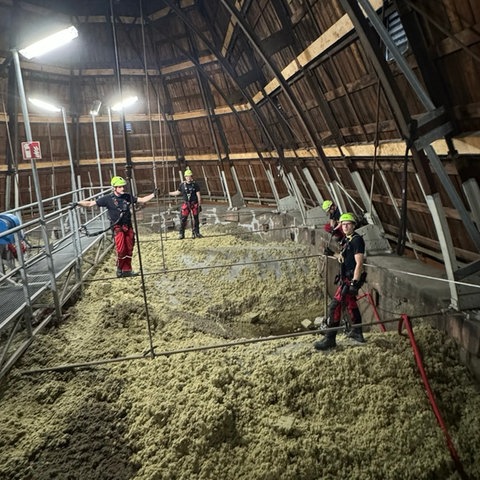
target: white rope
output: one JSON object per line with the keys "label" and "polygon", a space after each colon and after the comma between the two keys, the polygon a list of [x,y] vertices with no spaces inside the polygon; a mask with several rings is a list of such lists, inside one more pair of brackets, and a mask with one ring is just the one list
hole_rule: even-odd
{"label": "white rope", "polygon": [[[454,284],[459,286],[472,287],[480,290],[480,285],[463,282],[452,280],[435,277],[423,274],[421,274],[388,268],[388,271],[394,273],[426,279],[450,284]],[[376,265],[366,263],[363,265],[371,267],[380,268]]]}

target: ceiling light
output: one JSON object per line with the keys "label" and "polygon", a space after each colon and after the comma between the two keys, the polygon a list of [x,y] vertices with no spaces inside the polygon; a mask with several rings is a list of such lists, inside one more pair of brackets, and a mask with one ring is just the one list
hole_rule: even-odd
{"label": "ceiling light", "polygon": [[61,107],[59,107],[39,99],[29,98],[29,100],[33,105],[37,106],[37,107],[50,112],[59,112],[61,111]]}
{"label": "ceiling light", "polygon": [[138,96],[132,96],[112,106],[111,109],[113,111],[119,111],[127,107],[132,105],[138,101]]}
{"label": "ceiling light", "polygon": [[19,53],[26,58],[29,59],[40,56],[69,42],[78,36],[78,31],[73,25],[63,30],[47,37],[23,49],[19,50]]}
{"label": "ceiling light", "polygon": [[99,113],[100,108],[102,104],[102,102],[98,100],[95,100],[93,104],[91,111],[90,109],[90,114],[94,116],[97,116]]}

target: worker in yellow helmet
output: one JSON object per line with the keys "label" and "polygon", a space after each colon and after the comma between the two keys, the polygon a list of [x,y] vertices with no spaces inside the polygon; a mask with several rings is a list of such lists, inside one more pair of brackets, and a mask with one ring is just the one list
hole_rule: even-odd
{"label": "worker in yellow helmet", "polygon": [[192,234],[193,238],[203,238],[199,230],[200,226],[199,215],[201,211],[201,205],[202,199],[199,185],[193,180],[193,174],[189,167],[187,167],[184,173],[185,180],[179,185],[178,189],[168,193],[174,196],[183,195],[183,202],[181,208],[181,213],[179,235],[179,239],[184,239],[185,235],[185,230],[189,215],[193,216]]}
{"label": "worker in yellow helmet", "polygon": [[113,192],[100,197],[95,200],[82,200],[72,206],[90,207],[97,206],[107,208],[108,215],[113,233],[117,256],[117,277],[129,277],[137,275],[132,269],[132,258],[134,246],[134,233],[132,225],[131,210],[131,206],[136,203],[142,204],[147,202],[155,196],[155,192],[143,197],[136,197],[128,193],[123,192],[127,183],[125,179],[119,176],[114,176],[111,180],[111,184]]}
{"label": "worker in yellow helmet", "polygon": [[[334,328],[340,325],[342,306],[345,306],[348,312],[352,328],[348,335],[350,339],[361,344],[365,342],[363,335],[361,324],[362,321],[356,298],[358,292],[365,280],[366,275],[363,271],[365,248],[364,238],[355,232],[356,224],[356,217],[351,213],[344,213],[339,217],[339,221],[344,237],[341,243],[341,251],[338,256],[340,267],[340,271],[338,277],[339,281],[337,289],[328,309],[327,327]],[[321,351],[330,350],[336,346],[336,340],[337,330],[326,331],[324,339],[314,343],[314,349]]]}
{"label": "worker in yellow helmet", "polygon": [[340,242],[344,236],[339,222],[340,215],[340,211],[336,204],[331,200],[325,200],[322,205],[322,209],[329,215],[329,222],[324,226],[324,230],[331,234],[336,241]]}

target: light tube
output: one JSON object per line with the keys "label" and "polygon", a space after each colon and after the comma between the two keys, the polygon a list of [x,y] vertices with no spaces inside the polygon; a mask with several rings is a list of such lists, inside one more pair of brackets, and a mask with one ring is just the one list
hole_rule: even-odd
{"label": "light tube", "polygon": [[78,36],[78,31],[73,25],[63,30],[47,37],[23,49],[19,50],[19,53],[24,57],[28,59],[40,56],[48,52],[66,44]]}

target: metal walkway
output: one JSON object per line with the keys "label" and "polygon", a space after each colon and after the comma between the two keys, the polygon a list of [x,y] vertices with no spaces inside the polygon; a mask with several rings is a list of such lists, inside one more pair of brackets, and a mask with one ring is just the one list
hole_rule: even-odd
{"label": "metal walkway", "polygon": [[[110,230],[104,231],[109,225],[104,209],[99,215],[97,209],[71,209],[61,204],[68,201],[68,196],[49,199],[53,210],[42,219],[35,218],[9,230],[0,232],[3,254],[0,263],[0,379],[3,377],[28,347],[37,333],[51,322],[60,321],[62,314],[62,308],[73,295],[80,290],[85,279],[98,263],[110,252],[113,245]],[[22,219],[32,215],[28,210],[30,205],[12,213]],[[17,260],[5,247],[6,239],[16,246]],[[103,232],[94,236],[86,236],[80,229],[84,224],[90,232]],[[25,253],[22,252],[22,240],[30,246]]]}

